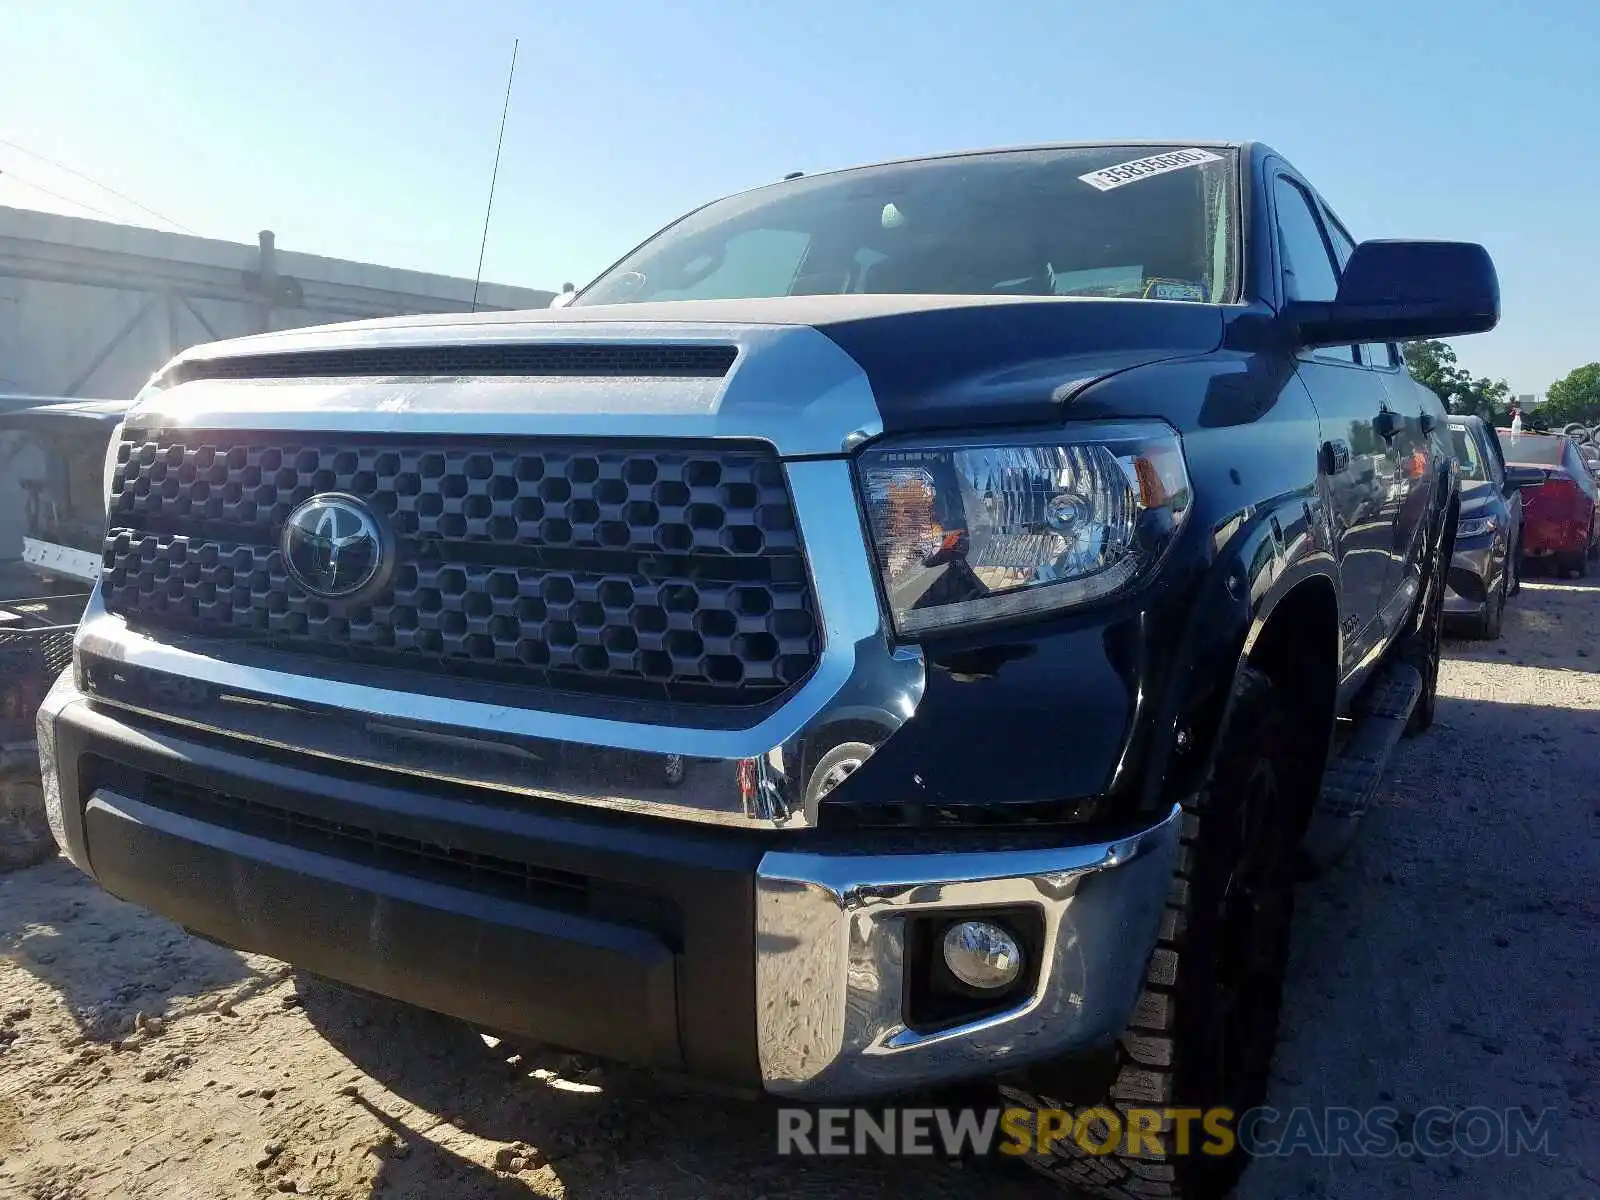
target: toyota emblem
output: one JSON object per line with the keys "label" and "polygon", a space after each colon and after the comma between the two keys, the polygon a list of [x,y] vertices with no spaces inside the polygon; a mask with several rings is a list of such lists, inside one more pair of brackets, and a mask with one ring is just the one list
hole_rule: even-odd
{"label": "toyota emblem", "polygon": [[312,497],[293,510],[286,520],[279,545],[289,574],[308,592],[322,599],[346,599],[368,589],[389,566],[381,526],[372,511],[358,498],[332,492]]}

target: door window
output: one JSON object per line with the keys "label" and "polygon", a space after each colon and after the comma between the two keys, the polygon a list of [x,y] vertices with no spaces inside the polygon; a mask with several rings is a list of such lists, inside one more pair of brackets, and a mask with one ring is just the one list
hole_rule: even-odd
{"label": "door window", "polygon": [[1325,218],[1324,225],[1330,241],[1341,277],[1355,249],[1355,243],[1336,216],[1324,206],[1322,210]]}
{"label": "door window", "polygon": [[1482,481],[1488,479],[1488,466],[1480,451],[1480,446],[1469,427],[1452,427],[1452,441],[1456,459],[1460,466],[1462,478],[1467,480]]}
{"label": "door window", "polygon": [[1394,366],[1393,347],[1387,343],[1369,343],[1362,346],[1363,357],[1367,365],[1380,369],[1387,370]]}
{"label": "door window", "polygon": [[1338,283],[1337,272],[1309,195],[1297,184],[1285,177],[1279,177],[1276,184],[1278,231],[1286,298],[1293,300],[1326,302],[1335,299]]}
{"label": "door window", "polygon": [[[1310,196],[1304,189],[1286,177],[1279,177],[1275,184],[1279,244],[1285,295],[1288,300],[1326,302],[1335,299],[1338,285],[1337,269]],[[1313,353],[1316,358],[1343,363],[1355,363],[1355,349],[1352,345],[1317,348]]]}
{"label": "door window", "polygon": [[1600,492],[1583,459],[1575,443],[1569,440],[1566,443],[1566,461],[1565,468],[1575,484],[1593,501],[1600,497]]}
{"label": "door window", "polygon": [[1505,467],[1503,455],[1497,437],[1493,435],[1492,431],[1488,431],[1482,440],[1488,451],[1485,457],[1485,461],[1496,487],[1503,490],[1505,485]]}

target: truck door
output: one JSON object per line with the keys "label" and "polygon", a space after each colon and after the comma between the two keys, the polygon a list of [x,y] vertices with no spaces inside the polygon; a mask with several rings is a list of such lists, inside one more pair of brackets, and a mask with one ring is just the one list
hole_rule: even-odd
{"label": "truck door", "polygon": [[[1343,667],[1346,676],[1366,661],[1381,643],[1378,616],[1391,563],[1390,546],[1392,528],[1382,515],[1396,465],[1393,449],[1375,429],[1387,399],[1381,383],[1361,362],[1353,345],[1302,350],[1296,369],[1317,408],[1323,440],[1321,458],[1340,578]],[[1338,265],[1312,193],[1287,173],[1274,178],[1273,193],[1283,295],[1286,300],[1328,301],[1334,299],[1338,284]]]}
{"label": "truck door", "polygon": [[[1369,343],[1358,347],[1358,355],[1371,380],[1380,408],[1374,423],[1378,452],[1383,456],[1381,518],[1388,531],[1384,547],[1388,560],[1379,594],[1376,635],[1385,640],[1396,632],[1410,614],[1421,580],[1420,538],[1428,508],[1435,455],[1431,445],[1432,421],[1424,419],[1427,414],[1420,388],[1402,368],[1397,348],[1385,343]],[[1319,199],[1320,215],[1338,269],[1341,275],[1355,249],[1355,241],[1329,207]]]}
{"label": "truck door", "polygon": [[1400,363],[1397,347],[1382,342],[1362,345],[1363,360],[1385,390],[1387,417],[1379,434],[1392,429],[1391,452],[1397,474],[1392,496],[1384,516],[1393,523],[1390,547],[1391,564],[1385,586],[1384,626],[1392,633],[1407,619],[1422,581],[1423,540],[1438,467],[1434,433],[1443,418],[1432,410],[1440,407],[1432,392],[1415,383]]}

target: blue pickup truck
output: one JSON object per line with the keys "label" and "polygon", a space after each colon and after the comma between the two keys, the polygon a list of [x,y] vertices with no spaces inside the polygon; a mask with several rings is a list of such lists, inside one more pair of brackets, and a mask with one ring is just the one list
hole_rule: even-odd
{"label": "blue pickup truck", "polygon": [[[711,203],[671,224],[552,311],[396,319],[266,335],[184,351],[135,400],[106,465],[109,531],[73,661],[38,717],[50,819],[64,853],[111,891],[219,940],[500,1032],[805,1101],[884,1095],[960,1080],[993,1080],[1011,1105],[1248,1109],[1266,1087],[1296,878],[1346,843],[1399,736],[1431,724],[1460,485],[1443,408],[1407,374],[1397,342],[1491,329],[1500,314],[1494,265],[1476,244],[1357,240],[1307,179],[1264,144],[1104,144],[948,155],[799,177]],[[1028,1154],[1040,1171],[1102,1197],[1196,1196],[1225,1184],[1238,1157],[1185,1153],[1170,1121],[1098,1154],[1068,1135]]]}

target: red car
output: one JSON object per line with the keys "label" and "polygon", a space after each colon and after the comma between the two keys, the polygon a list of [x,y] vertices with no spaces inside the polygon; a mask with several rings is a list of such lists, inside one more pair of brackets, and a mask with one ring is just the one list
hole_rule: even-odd
{"label": "red car", "polygon": [[1575,443],[1565,436],[1518,433],[1502,428],[1496,431],[1508,466],[1532,467],[1544,472],[1544,481],[1536,486],[1523,488],[1524,536],[1522,553],[1526,559],[1549,561],[1562,575],[1569,571],[1585,576],[1600,544],[1600,527],[1597,522],[1600,492]]}

